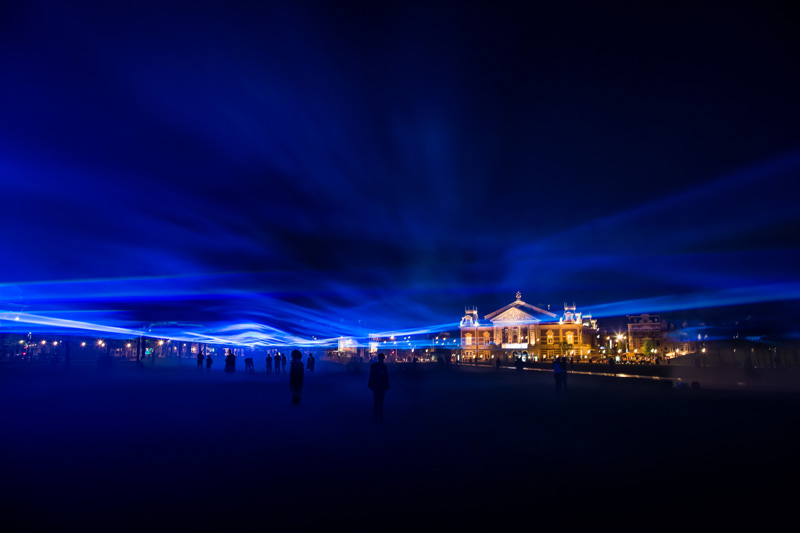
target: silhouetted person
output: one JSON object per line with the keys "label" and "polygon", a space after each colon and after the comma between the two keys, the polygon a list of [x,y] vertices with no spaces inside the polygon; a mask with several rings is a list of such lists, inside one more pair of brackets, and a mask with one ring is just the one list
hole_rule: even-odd
{"label": "silhouetted person", "polygon": [[286,354],[281,354],[281,363],[282,371],[285,375],[286,372],[286,369],[287,359],[285,355]]}
{"label": "silhouetted person", "polygon": [[499,372],[500,364],[500,360],[499,355],[495,360],[495,367]]}
{"label": "silhouetted person", "polygon": [[271,374],[273,360],[272,362],[272,356],[268,353],[266,357],[266,371],[267,375]]}
{"label": "silhouetted person", "polygon": [[561,357],[561,386],[563,387],[565,394],[567,391],[567,374],[568,376],[567,367],[567,361],[566,357]]}
{"label": "silhouetted person", "polygon": [[521,357],[517,357],[515,360],[515,366],[518,371],[522,371],[523,369],[523,363]]}
{"label": "silhouetted person", "polygon": [[208,355],[207,355],[205,359],[205,363],[207,371],[210,370],[213,361],[210,354]]}
{"label": "silhouetted person", "polygon": [[276,353],[274,357],[274,367],[276,375],[280,374],[281,357],[281,353]]}
{"label": "silhouetted person", "polygon": [[306,365],[309,373],[313,373],[315,364],[315,360],[312,353],[309,353],[308,356]]}
{"label": "silhouetted person", "polygon": [[614,377],[615,375],[616,377],[615,360],[612,356],[610,359],[609,357],[609,363],[610,371]]}
{"label": "silhouetted person", "polygon": [[224,371],[232,374],[235,370],[235,356],[230,348],[225,357],[225,364]]}
{"label": "silhouetted person", "polygon": [[203,363],[205,358],[202,352],[198,352],[197,357],[197,369],[200,370],[203,368]]}
{"label": "silhouetted person", "polygon": [[561,359],[556,357],[553,362],[553,372],[555,383],[555,387],[556,393],[560,393],[565,380],[564,378],[565,374],[565,370],[563,369]]}
{"label": "silhouetted person", "polygon": [[246,373],[253,373],[255,372],[253,359],[252,357],[247,357],[249,358],[245,358],[245,367]]}
{"label": "silhouetted person", "polygon": [[384,363],[385,355],[379,352],[377,362],[373,363],[370,368],[370,372],[368,382],[368,388],[372,390],[373,394],[373,411],[375,422],[382,422],[383,418],[383,407],[385,394],[389,388],[389,381],[388,366]]}
{"label": "silhouetted person", "polygon": [[292,360],[290,366],[290,378],[289,383],[292,394],[292,404],[296,405],[300,403],[301,393],[303,385],[304,375],[304,367],[301,359],[302,355],[299,350],[293,350],[291,354]]}

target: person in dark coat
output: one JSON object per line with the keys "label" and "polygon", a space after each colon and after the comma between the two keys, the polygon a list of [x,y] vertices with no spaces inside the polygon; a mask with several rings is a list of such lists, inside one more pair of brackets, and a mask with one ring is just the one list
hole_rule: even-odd
{"label": "person in dark coat", "polygon": [[290,367],[290,378],[289,382],[292,393],[292,404],[296,405],[300,403],[301,393],[303,385],[304,375],[304,367],[301,359],[302,355],[299,350],[293,350],[291,354],[292,360]]}
{"label": "person in dark coat", "polygon": [[197,369],[200,370],[203,368],[204,356],[202,352],[198,351],[197,358]]}
{"label": "person in dark coat", "polygon": [[206,368],[209,371],[213,362],[213,361],[210,354],[208,355],[207,355],[205,360]]}
{"label": "person in dark coat", "polygon": [[229,348],[225,357],[225,364],[224,371],[232,374],[235,370],[235,356],[230,348]]}
{"label": "person in dark coat", "polygon": [[388,366],[384,363],[385,355],[379,352],[377,362],[373,363],[370,368],[370,372],[368,382],[368,387],[373,393],[373,413],[376,422],[383,422],[383,408],[385,393],[390,388],[389,381]]}
{"label": "person in dark coat", "polygon": [[272,358],[271,354],[268,353],[266,357],[266,374],[269,375],[271,374],[272,366]]}
{"label": "person in dark coat", "polygon": [[281,361],[282,371],[284,374],[286,373],[286,369],[287,359],[285,355],[286,354],[281,354]]}
{"label": "person in dark coat", "polygon": [[274,367],[276,375],[280,374],[281,356],[281,354],[276,352],[275,356],[274,357]]}
{"label": "person in dark coat", "polygon": [[555,387],[556,393],[560,393],[562,384],[562,370],[560,360],[559,358],[554,358],[553,363],[553,372],[555,383]]}
{"label": "person in dark coat", "polygon": [[309,353],[308,356],[306,365],[309,373],[313,373],[315,364],[315,360],[312,353]]}

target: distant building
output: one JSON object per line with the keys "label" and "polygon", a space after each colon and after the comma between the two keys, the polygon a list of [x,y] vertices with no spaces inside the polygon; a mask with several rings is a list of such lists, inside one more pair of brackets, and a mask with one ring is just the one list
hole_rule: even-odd
{"label": "distant building", "polygon": [[[644,353],[645,344],[649,342],[652,350],[657,354],[664,354],[665,342],[666,322],[662,320],[659,315],[642,314],[640,315],[627,315],[628,321],[628,328],[629,350],[635,353]],[[644,354],[648,356],[652,354]]]}
{"label": "distant building", "polygon": [[338,340],[338,352],[342,355],[353,355],[357,354],[358,350],[358,344],[354,338],[350,337],[340,337]]}
{"label": "distant building", "polygon": [[575,305],[564,305],[564,313],[560,316],[548,310],[524,302],[518,291],[515,301],[485,316],[481,323],[476,307],[467,307],[460,323],[460,358],[466,361],[481,361],[499,357],[507,360],[520,357],[524,360],[540,361],[564,355],[587,359],[597,354],[597,323],[588,315],[583,315],[577,311]]}
{"label": "distant building", "polygon": [[676,327],[672,322],[666,329],[665,336],[665,350],[668,357],[685,355],[696,350],[696,342],[692,342],[689,333],[689,325],[685,320],[680,327]]}
{"label": "distant building", "polygon": [[[654,355],[670,358],[688,354],[697,351],[697,341],[691,337],[690,332],[698,328],[689,328],[688,323],[684,321],[679,327],[657,315],[643,314],[639,315],[628,315],[628,329],[629,351],[649,356]],[[644,354],[644,345],[649,341],[652,350],[656,351],[652,354]]]}

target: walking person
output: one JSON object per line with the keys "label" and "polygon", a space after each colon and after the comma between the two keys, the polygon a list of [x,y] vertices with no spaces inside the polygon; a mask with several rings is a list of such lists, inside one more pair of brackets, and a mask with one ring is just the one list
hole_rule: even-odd
{"label": "walking person", "polygon": [[197,368],[198,370],[202,370],[205,357],[201,351],[198,351],[197,358]]}
{"label": "walking person", "polygon": [[205,359],[206,369],[208,371],[210,371],[213,361],[210,354],[208,355],[207,355]]}
{"label": "walking person", "polygon": [[315,360],[312,353],[309,353],[308,356],[306,366],[307,364],[307,370],[310,374],[314,372]]}
{"label": "walking person", "polygon": [[269,375],[271,374],[272,366],[272,358],[271,354],[267,353],[266,360],[266,374]]}
{"label": "walking person", "polygon": [[302,355],[299,350],[293,350],[291,354],[292,360],[290,367],[290,378],[289,382],[292,393],[292,399],[291,403],[294,405],[299,405],[300,401],[304,378],[304,367],[301,359]]}
{"label": "walking person", "polygon": [[390,388],[389,381],[388,366],[384,363],[385,355],[379,352],[377,362],[373,363],[370,368],[370,372],[368,382],[368,387],[373,393],[373,413],[375,421],[379,423],[383,422],[383,408],[385,393]]}
{"label": "walking person", "polygon": [[281,354],[281,363],[282,371],[285,375],[286,372],[286,369],[287,359],[285,355],[286,354]]}
{"label": "walking person", "polygon": [[274,357],[274,367],[275,373],[276,375],[280,374],[280,372],[281,354],[277,352],[276,353]]}

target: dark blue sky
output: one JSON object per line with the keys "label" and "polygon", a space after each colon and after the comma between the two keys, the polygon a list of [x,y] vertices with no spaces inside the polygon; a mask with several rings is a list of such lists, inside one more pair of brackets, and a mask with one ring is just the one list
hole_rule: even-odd
{"label": "dark blue sky", "polygon": [[482,315],[510,302],[518,289],[527,302],[558,305],[570,300],[599,317],[799,299],[800,90],[798,17],[781,3],[689,3],[673,6],[555,2],[537,5],[445,3],[209,2],[64,3],[4,1],[0,18],[1,105],[0,166],[4,217],[0,309],[128,327],[165,320],[205,324],[257,323],[302,335],[329,336],[399,328],[434,327],[459,319],[465,305],[478,305]]}

